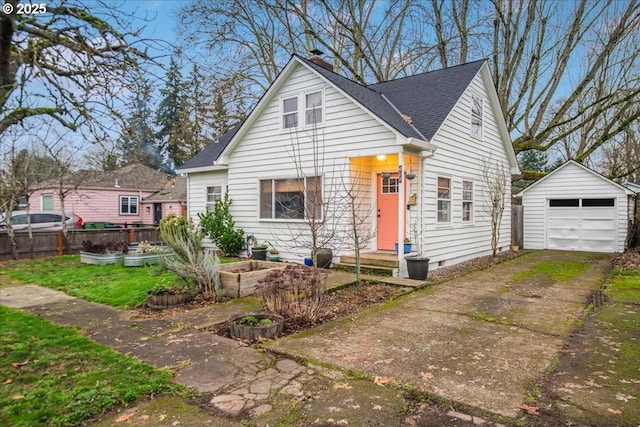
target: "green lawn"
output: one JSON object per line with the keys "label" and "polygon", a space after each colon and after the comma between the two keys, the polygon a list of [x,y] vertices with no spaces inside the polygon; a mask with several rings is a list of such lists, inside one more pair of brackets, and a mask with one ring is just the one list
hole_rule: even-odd
{"label": "green lawn", "polygon": [[89,416],[100,413],[114,405],[127,404],[148,395],[160,393],[175,393],[185,389],[172,383],[172,375],[170,371],[156,369],[118,353],[105,346],[96,344],[74,330],[54,325],[37,317],[15,310],[0,306],[0,426],[71,426],[78,425]]}
{"label": "green lawn", "polygon": [[633,270],[615,270],[612,272],[611,279],[606,292],[608,296],[616,301],[627,303],[640,303],[640,269]]}
{"label": "green lawn", "polygon": [[[24,260],[7,262],[0,267],[0,272],[15,280],[25,283],[38,285],[65,292],[70,295],[82,298],[89,301],[101,303],[120,308],[129,308],[138,306],[143,304],[146,298],[146,292],[159,282],[170,283],[181,283],[182,279],[177,278],[172,272],[161,272],[159,266],[141,267],[125,267],[121,265],[92,265],[80,263],[79,256],[63,256],[37,260]],[[236,260],[229,258],[221,258],[222,263],[231,262]]]}

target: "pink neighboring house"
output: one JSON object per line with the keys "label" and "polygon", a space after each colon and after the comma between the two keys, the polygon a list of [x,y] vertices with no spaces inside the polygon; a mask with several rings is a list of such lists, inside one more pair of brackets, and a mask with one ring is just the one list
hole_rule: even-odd
{"label": "pink neighboring house", "polygon": [[[64,178],[64,187],[68,192],[65,197],[65,211],[74,213],[82,218],[85,223],[98,222],[112,223],[118,225],[154,225],[163,217],[173,212],[179,215],[186,211],[186,178],[171,176],[140,164],[131,164],[112,171],[97,171],[85,170],[72,173]],[[59,187],[54,181],[48,181],[32,194],[30,200],[31,210],[60,210]],[[180,199],[179,186],[184,187],[184,196]]]}

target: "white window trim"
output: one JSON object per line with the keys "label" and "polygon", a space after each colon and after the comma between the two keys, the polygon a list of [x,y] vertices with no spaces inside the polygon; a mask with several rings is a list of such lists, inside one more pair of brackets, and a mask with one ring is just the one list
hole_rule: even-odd
{"label": "white window trim", "polygon": [[218,186],[221,187],[220,196],[221,200],[223,199],[225,194],[226,194],[226,184],[224,183],[213,183],[209,184],[205,184],[205,194],[204,198],[205,212],[209,205],[212,205],[212,209],[208,209],[213,212],[213,206],[216,202],[208,202],[208,197],[209,193],[208,190],[209,188]]}
{"label": "white window trim", "polygon": [[[281,180],[299,179],[302,177],[296,176],[280,176],[278,177],[271,177],[259,178],[256,183],[257,191],[256,197],[258,201],[256,215],[258,221],[262,222],[285,223],[305,223],[309,218],[300,219],[274,218],[275,209],[275,193],[273,190],[274,181]],[[265,218],[261,217],[261,190],[260,181],[272,180],[272,218]],[[322,175],[317,176],[321,178],[321,195],[323,202],[325,199],[324,184],[325,180],[325,176],[321,174]],[[306,197],[306,192],[307,188],[306,181],[307,178],[312,178],[315,176],[306,177],[303,177],[305,181],[305,199]]]}
{"label": "white window trim", "polygon": [[[461,220],[464,225],[473,225],[475,222],[475,189],[476,185],[473,179],[464,179],[463,177],[462,182],[461,205]],[[464,202],[471,202],[471,220],[464,220]],[[471,200],[465,200],[464,195],[464,182],[470,182],[472,187],[471,190]]]}
{"label": "white window trim", "polygon": [[[140,201],[138,196],[132,196],[122,195],[120,196],[119,197],[119,208],[118,206],[119,215],[128,216],[139,216],[140,214]],[[134,199],[136,200],[137,213],[126,212],[122,212],[122,200],[125,198],[129,199],[129,204],[128,202],[129,209],[130,211],[131,204],[131,200]]]}
{"label": "white window trim", "polygon": [[[289,132],[295,130],[323,127],[326,121],[326,107],[325,86],[317,86],[304,91],[282,94],[279,98],[279,125],[281,132]],[[321,122],[317,123],[307,124],[306,119],[307,106],[306,105],[306,95],[317,92],[320,92],[322,101]],[[297,98],[297,114],[298,116],[297,127],[292,127],[288,128],[284,127],[284,101],[293,98]]]}
{"label": "white window trim", "polygon": [[[471,92],[470,98],[469,123],[469,134],[474,138],[481,140],[483,139],[485,124],[485,113],[484,115],[486,105],[485,98],[479,94]],[[481,104],[481,110],[480,121],[481,119],[480,128],[480,134],[475,133],[473,130],[473,118],[475,115],[473,111],[474,103],[474,98],[478,99]]]}
{"label": "white window trim", "polygon": [[[453,177],[448,175],[442,174],[438,174],[436,177],[436,212],[436,225],[441,226],[449,226],[453,224],[452,217],[452,201],[453,181]],[[438,208],[438,202],[441,200],[449,200],[449,206],[448,213],[449,221],[445,222],[443,221],[439,221]],[[449,180],[449,199],[440,199],[439,194],[439,187],[438,182],[440,178],[447,179]]]}

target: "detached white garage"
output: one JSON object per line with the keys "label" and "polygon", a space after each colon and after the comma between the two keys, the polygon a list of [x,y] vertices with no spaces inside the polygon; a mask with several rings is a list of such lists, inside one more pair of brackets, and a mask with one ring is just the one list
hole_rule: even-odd
{"label": "detached white garage", "polygon": [[524,247],[530,249],[551,249],[614,253],[624,251],[629,219],[629,200],[634,193],[594,171],[574,161],[570,160],[543,178],[517,194],[522,197],[524,225]]}

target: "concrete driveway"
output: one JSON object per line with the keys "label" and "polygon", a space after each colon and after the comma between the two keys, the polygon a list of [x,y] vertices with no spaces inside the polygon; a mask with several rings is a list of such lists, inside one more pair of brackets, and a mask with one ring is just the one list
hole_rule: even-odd
{"label": "concrete driveway", "polygon": [[409,295],[351,318],[323,325],[309,332],[276,340],[268,345],[271,350],[370,376],[382,384],[389,382],[414,388],[447,399],[509,417],[517,417],[521,406],[534,391],[537,381],[544,372],[554,366],[564,341],[582,315],[591,294],[601,286],[611,266],[611,255],[549,251],[539,251],[526,254],[516,259]]}

